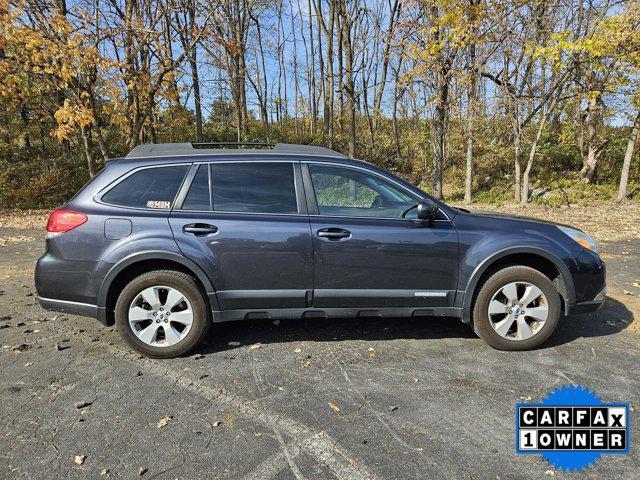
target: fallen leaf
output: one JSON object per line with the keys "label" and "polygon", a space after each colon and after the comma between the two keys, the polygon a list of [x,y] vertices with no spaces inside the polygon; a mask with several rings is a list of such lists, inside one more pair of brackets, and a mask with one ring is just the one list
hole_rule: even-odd
{"label": "fallen leaf", "polygon": [[278,326],[280,324],[280,320],[277,319],[272,322],[272,323],[274,326]]}
{"label": "fallen leaf", "polygon": [[157,428],[159,429],[164,427],[168,425],[172,419],[174,417],[170,416],[166,416],[157,422]]}
{"label": "fallen leaf", "polygon": [[23,343],[22,344],[16,345],[12,347],[11,346],[11,351],[18,353],[23,352],[32,348],[31,345]]}
{"label": "fallen leaf", "polygon": [[104,468],[100,471],[100,475],[107,475],[109,473],[109,469],[108,468]]}
{"label": "fallen leaf", "polygon": [[86,458],[86,456],[82,455],[76,455],[74,458],[74,462],[78,465],[82,465],[84,462]]}
{"label": "fallen leaf", "polygon": [[93,402],[89,401],[79,401],[81,402],[77,402],[74,404],[77,409],[82,409],[91,406]]}
{"label": "fallen leaf", "polygon": [[138,473],[139,476],[143,476],[148,470],[148,468],[139,468]]}
{"label": "fallen leaf", "polygon": [[294,353],[301,353],[302,351],[302,349],[300,348],[295,348],[294,351]]}
{"label": "fallen leaf", "polygon": [[627,295],[634,295],[634,293],[626,290],[624,290],[624,294]]}
{"label": "fallen leaf", "polygon": [[216,421],[212,423],[213,428],[214,427],[218,427],[222,425],[222,421]]}
{"label": "fallen leaf", "polygon": [[25,367],[29,367],[33,365],[33,363],[32,362],[28,362],[24,364]]}
{"label": "fallen leaf", "polygon": [[262,345],[259,343],[255,343],[257,344],[254,344],[248,347],[251,349],[257,349],[261,348]]}
{"label": "fallen leaf", "polygon": [[394,405],[392,405],[388,407],[388,410],[391,412],[397,411],[398,409],[398,407]]}
{"label": "fallen leaf", "polygon": [[631,284],[635,287],[636,287],[640,288],[640,283],[638,282],[634,282]]}
{"label": "fallen leaf", "polygon": [[327,402],[330,408],[336,412],[339,413],[341,410],[337,405],[332,402]]}
{"label": "fallen leaf", "polygon": [[233,342],[228,342],[228,346],[240,346],[241,344],[242,343],[235,341],[231,341]]}

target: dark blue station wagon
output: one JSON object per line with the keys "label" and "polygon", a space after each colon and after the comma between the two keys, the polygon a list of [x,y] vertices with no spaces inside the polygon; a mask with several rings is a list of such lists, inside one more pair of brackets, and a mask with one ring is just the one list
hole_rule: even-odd
{"label": "dark blue station wagon", "polygon": [[380,316],[443,316],[460,318],[492,347],[508,350],[530,349],[545,341],[554,331],[560,315],[594,310],[603,304],[606,291],[605,268],[589,235],[569,227],[525,219],[476,214],[447,206],[409,183],[384,170],[324,148],[281,144],[264,148],[214,148],[214,144],[151,144],[137,147],[125,158],[112,161],[69,202],[51,215],[47,228],[46,251],[37,264],[35,278],[39,301],[43,308],[94,317],[106,325],[115,323],[124,340],[137,351],[150,357],[167,358],[186,353],[201,341],[213,323],[242,319]]}

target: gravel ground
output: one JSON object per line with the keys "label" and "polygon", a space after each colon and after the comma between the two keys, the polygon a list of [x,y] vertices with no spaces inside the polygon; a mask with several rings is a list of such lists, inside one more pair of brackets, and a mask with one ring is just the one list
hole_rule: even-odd
{"label": "gravel ground", "polygon": [[[0,225],[0,408],[0,476],[7,478],[156,478],[163,479],[222,478],[297,479],[420,478],[585,478],[582,474],[554,472],[537,455],[515,455],[514,409],[517,402],[538,401],[555,385],[578,383],[589,386],[607,401],[627,401],[636,406],[632,415],[632,455],[607,455],[589,470],[589,479],[639,478],[637,405],[640,401],[639,347],[640,285],[640,238],[627,233],[602,244],[603,256],[608,265],[610,294],[604,308],[596,313],[565,318],[552,338],[542,348],[529,352],[499,352],[485,345],[467,327],[452,319],[379,319],[240,322],[215,326],[204,344],[189,357],[172,360],[146,360],[124,348],[115,329],[105,327],[90,319],[42,311],[37,305],[32,277],[34,264],[43,249],[42,233],[6,219]],[[576,209],[563,212],[564,223],[578,223],[576,217],[584,213]]]}

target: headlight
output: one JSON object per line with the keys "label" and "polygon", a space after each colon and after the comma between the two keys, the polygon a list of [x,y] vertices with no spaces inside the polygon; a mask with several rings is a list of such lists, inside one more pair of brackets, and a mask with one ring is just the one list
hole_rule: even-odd
{"label": "headlight", "polygon": [[558,226],[559,229],[565,234],[582,246],[597,253],[597,247],[595,242],[590,236],[579,230],[572,228],[568,227]]}

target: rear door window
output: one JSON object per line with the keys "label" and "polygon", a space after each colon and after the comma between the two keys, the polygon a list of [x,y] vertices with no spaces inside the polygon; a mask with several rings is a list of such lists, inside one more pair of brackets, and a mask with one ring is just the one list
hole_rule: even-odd
{"label": "rear door window", "polygon": [[167,210],[171,209],[178,190],[190,165],[180,165],[178,166],[164,166],[144,168],[134,172],[122,180],[102,196],[102,201],[108,204],[127,207],[156,209]]}
{"label": "rear door window", "polygon": [[211,201],[209,185],[209,169],[208,165],[200,165],[196,174],[190,186],[182,207],[183,210],[207,211],[211,210]]}
{"label": "rear door window", "polygon": [[265,163],[211,164],[212,180],[213,211],[221,212],[234,212],[288,214],[294,214],[298,213],[294,180],[293,163]]}

